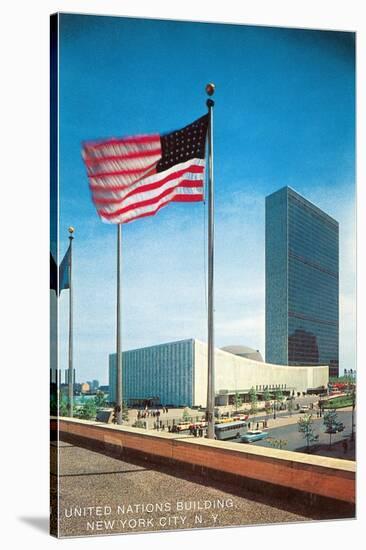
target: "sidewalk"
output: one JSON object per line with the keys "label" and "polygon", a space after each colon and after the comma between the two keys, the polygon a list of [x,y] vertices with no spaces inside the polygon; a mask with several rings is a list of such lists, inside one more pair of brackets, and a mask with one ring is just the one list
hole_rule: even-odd
{"label": "sidewalk", "polygon": [[[326,444],[314,445],[310,447],[310,453],[313,455],[318,455],[349,460],[356,460],[356,434],[354,434],[354,440],[352,441],[349,433],[348,436],[339,441],[335,442],[330,446]],[[307,452],[307,447],[296,449],[301,452]],[[344,448],[344,441],[346,444]]]}

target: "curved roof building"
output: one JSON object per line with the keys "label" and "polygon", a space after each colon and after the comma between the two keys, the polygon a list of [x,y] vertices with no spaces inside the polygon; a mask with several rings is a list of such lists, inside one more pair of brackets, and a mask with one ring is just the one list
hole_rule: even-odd
{"label": "curved roof building", "polygon": [[231,346],[226,346],[221,348],[222,350],[235,355],[246,358],[251,359],[255,361],[263,362],[263,358],[259,350],[256,350],[252,348],[246,346],[240,345],[229,345]]}
{"label": "curved roof building", "polygon": [[[205,406],[207,394],[207,344],[195,339],[187,339],[123,352],[123,385],[124,399],[130,404],[152,399],[157,403],[176,406]],[[260,353],[243,346],[231,346],[231,351],[215,348],[215,387],[217,404],[227,405],[230,394],[238,393],[245,397],[253,386],[260,395],[266,388],[270,390],[280,389],[289,394],[293,391],[302,391],[326,386],[328,382],[328,366],[301,366],[297,367],[265,363],[260,355],[260,360],[245,356],[241,353]],[[110,399],[115,402],[116,384],[116,354],[111,354],[109,368]]]}

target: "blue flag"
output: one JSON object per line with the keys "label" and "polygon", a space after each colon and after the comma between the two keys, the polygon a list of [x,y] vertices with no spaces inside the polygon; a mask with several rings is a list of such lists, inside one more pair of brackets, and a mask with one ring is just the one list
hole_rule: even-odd
{"label": "blue flag", "polygon": [[65,255],[60,265],[59,270],[59,292],[60,294],[63,289],[69,289],[70,287],[70,268],[69,270],[70,264],[71,255],[70,252],[70,244]]}
{"label": "blue flag", "polygon": [[55,291],[57,294],[57,265],[51,252],[50,253],[50,289]]}

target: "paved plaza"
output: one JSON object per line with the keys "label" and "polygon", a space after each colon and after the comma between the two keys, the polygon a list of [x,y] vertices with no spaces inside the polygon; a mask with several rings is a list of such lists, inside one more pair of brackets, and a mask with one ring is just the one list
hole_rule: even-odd
{"label": "paved plaza", "polygon": [[[352,407],[348,407],[337,411],[339,421],[343,423],[345,428],[343,432],[338,433],[332,436],[332,445],[329,447],[329,436],[325,433],[325,427],[323,423],[323,419],[317,416],[318,396],[308,396],[295,399],[300,406],[314,404],[314,409],[308,409],[313,416],[314,422],[314,433],[319,436],[318,443],[312,446],[311,452],[325,456],[355,460],[355,444],[351,440]],[[283,448],[287,450],[306,452],[306,441],[298,429],[298,420],[305,415],[296,410],[291,414],[286,410],[276,412],[276,419],[273,418],[273,412],[267,414],[260,410],[256,416],[250,415],[248,421],[251,428],[263,428],[263,421],[267,422],[270,439],[259,441],[254,444],[267,447],[271,446],[270,440],[282,440],[286,443]],[[168,425],[172,426],[172,422],[178,423],[183,421],[183,408],[172,408],[166,413],[162,411],[159,417],[167,431]],[[193,422],[204,419],[204,412],[191,409],[186,409]],[[151,413],[145,420],[149,430],[153,430],[157,419]],[[130,409],[128,425],[132,426],[137,419],[137,409]],[[228,413],[233,414],[233,407],[221,407],[220,412],[224,414]],[[241,412],[249,413],[249,404],[242,407]],[[342,446],[343,440],[347,440],[347,450]],[[181,432],[190,438],[189,432]]]}
{"label": "paved plaza", "polygon": [[[236,488],[229,484],[212,481],[208,482],[193,473],[186,474],[145,462],[120,460],[67,443],[60,442],[60,471],[59,484],[60,506],[60,536],[100,535],[129,532],[249,525],[294,522],[327,518],[326,511],[311,510],[300,502],[288,502],[270,495],[261,495],[242,488]],[[57,450],[56,446],[51,446],[51,454],[55,454]]]}

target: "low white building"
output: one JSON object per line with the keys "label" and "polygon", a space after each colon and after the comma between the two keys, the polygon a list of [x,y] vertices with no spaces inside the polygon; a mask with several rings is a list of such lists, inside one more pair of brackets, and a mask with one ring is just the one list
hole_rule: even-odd
{"label": "low white building", "polygon": [[[207,390],[207,344],[195,339],[190,339],[127,351],[122,353],[123,377],[123,397],[129,405],[140,404],[157,404],[175,406],[206,406]],[[238,354],[215,348],[215,388],[217,404],[226,405],[233,394],[238,393],[245,398],[252,386],[260,396],[266,388],[270,390],[280,389],[286,394],[297,392],[305,392],[309,389],[324,388],[328,385],[328,366],[287,366],[270,364],[250,358],[251,353],[242,354],[243,346],[238,346]],[[116,354],[111,354],[109,364],[110,401],[116,401]]]}

